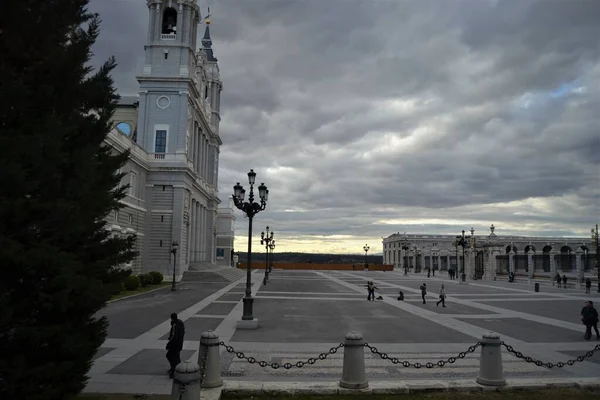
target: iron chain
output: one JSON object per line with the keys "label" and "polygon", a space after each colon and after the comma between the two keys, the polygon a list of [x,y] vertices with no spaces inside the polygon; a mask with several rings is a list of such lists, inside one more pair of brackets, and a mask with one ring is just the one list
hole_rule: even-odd
{"label": "iron chain", "polygon": [[447,364],[451,364],[457,361],[457,359],[461,359],[465,358],[468,354],[472,353],[482,344],[479,342],[474,345],[470,346],[467,350],[458,354],[457,357],[451,357],[446,360],[440,360],[435,363],[429,362],[422,364],[418,362],[414,363],[407,361],[402,361],[395,357],[391,357],[386,353],[381,352],[375,347],[367,343],[364,344],[364,347],[368,348],[374,354],[379,355],[382,359],[389,360],[394,364],[400,364],[404,367],[412,367],[418,369],[423,367],[431,369],[437,367],[443,367]]}
{"label": "iron chain", "polygon": [[594,349],[588,352],[584,355],[564,362],[557,362],[556,364],[549,362],[545,363],[539,360],[534,359],[528,356],[524,356],[521,352],[517,351],[511,346],[502,341],[501,345],[505,347],[507,351],[517,357],[517,358],[525,360],[528,363],[534,363],[536,366],[543,367],[550,369],[556,367],[561,368],[567,365],[572,366],[577,362],[581,362],[588,358],[593,356],[595,352],[600,352],[600,345],[596,345]]}
{"label": "iron chain", "polygon": [[227,352],[234,354],[238,358],[244,360],[251,364],[257,364],[262,367],[269,367],[275,369],[283,368],[288,370],[295,367],[297,368],[301,368],[307,364],[313,365],[319,360],[325,360],[328,356],[336,353],[339,349],[344,347],[344,343],[340,343],[340,344],[330,349],[326,352],[319,354],[317,358],[310,358],[306,361],[299,361],[293,364],[289,363],[280,364],[276,362],[270,363],[263,360],[258,361],[253,357],[248,357],[242,352],[236,351],[232,346],[228,345],[227,346],[222,340],[219,344],[225,348]]}

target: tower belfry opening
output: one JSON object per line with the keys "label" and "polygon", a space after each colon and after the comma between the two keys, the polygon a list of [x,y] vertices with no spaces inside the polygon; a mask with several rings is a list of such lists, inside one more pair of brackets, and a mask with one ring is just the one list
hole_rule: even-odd
{"label": "tower belfry opening", "polygon": [[165,9],[163,14],[162,29],[162,34],[176,34],[177,30],[177,11],[173,8],[169,7]]}

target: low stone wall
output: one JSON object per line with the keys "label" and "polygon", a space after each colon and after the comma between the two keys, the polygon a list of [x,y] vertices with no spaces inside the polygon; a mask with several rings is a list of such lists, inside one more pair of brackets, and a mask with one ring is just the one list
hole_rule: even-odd
{"label": "low stone wall", "polygon": [[[309,270],[338,270],[357,271],[364,270],[364,264],[339,264],[317,263],[295,263],[275,262],[272,263],[273,269]],[[369,270],[374,271],[393,271],[393,265],[374,265],[369,265]],[[265,262],[252,262],[252,269],[265,269]],[[247,262],[240,262],[237,268],[246,269]]]}

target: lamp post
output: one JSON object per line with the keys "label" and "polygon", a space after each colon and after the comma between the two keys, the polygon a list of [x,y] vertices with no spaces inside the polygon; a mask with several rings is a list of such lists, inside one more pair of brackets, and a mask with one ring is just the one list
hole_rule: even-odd
{"label": "lamp post", "polygon": [[598,224],[596,224],[595,229],[591,229],[591,234],[592,244],[595,245],[595,250],[596,266],[598,278],[597,287],[597,292],[600,293],[600,256],[599,235]]}
{"label": "lamp post", "polygon": [[272,271],[273,257],[273,251],[275,248],[276,247],[275,240],[272,240],[270,244],[269,243],[269,248],[271,251],[271,255],[269,258],[270,263],[269,265],[269,270],[268,268],[269,275]]}
{"label": "lamp post", "polygon": [[173,274],[171,291],[176,291],[176,256],[179,243],[175,241],[173,241],[171,247],[170,253],[173,254]]}
{"label": "lamp post", "polygon": [[[248,201],[244,201],[245,197],[245,190],[239,182],[233,187],[234,191],[233,200],[236,207],[244,212],[249,219],[248,238],[247,271],[245,294],[243,301],[243,312],[242,321],[255,321],[253,314],[253,300],[251,292],[251,277],[252,255],[252,224],[253,218],[256,214],[265,209],[268,198],[268,192],[267,187],[263,183],[258,187],[260,203],[254,202],[254,187],[256,175],[252,168],[248,174],[248,180],[250,187]],[[253,329],[257,328],[257,323],[245,326],[239,325],[240,328],[248,327]]]}
{"label": "lamp post", "polygon": [[265,245],[266,254],[265,269],[265,275],[263,281],[263,285],[266,285],[268,281],[269,267],[269,251],[270,247],[269,246],[270,244],[273,240],[274,233],[272,230],[269,234],[269,226],[267,226],[266,229],[266,236],[264,230],[261,234],[261,245]]}
{"label": "lamp post", "polygon": [[403,251],[404,250],[405,257],[407,258],[406,263],[403,262],[404,266],[404,275],[408,275],[408,270],[409,268],[407,264],[408,264],[409,258],[407,251],[410,250],[410,246],[408,242],[405,241],[401,243],[401,247]]}
{"label": "lamp post", "polygon": [[370,248],[366,243],[364,247],[363,245],[363,249],[365,252],[365,260],[364,265],[365,269],[368,269],[368,260],[367,258],[368,252],[370,249]]}
{"label": "lamp post", "polygon": [[468,243],[470,236],[465,236],[465,232],[466,231],[462,230],[462,235],[456,236],[457,244],[457,246],[461,246],[463,255],[462,259],[461,272],[461,282],[466,282],[465,265],[465,248]]}

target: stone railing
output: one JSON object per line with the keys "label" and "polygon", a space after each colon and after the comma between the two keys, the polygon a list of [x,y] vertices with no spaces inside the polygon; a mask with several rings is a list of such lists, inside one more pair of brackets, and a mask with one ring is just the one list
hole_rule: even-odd
{"label": "stone railing", "polygon": [[161,34],[161,40],[176,40],[177,37],[176,34],[172,33],[173,34]]}

